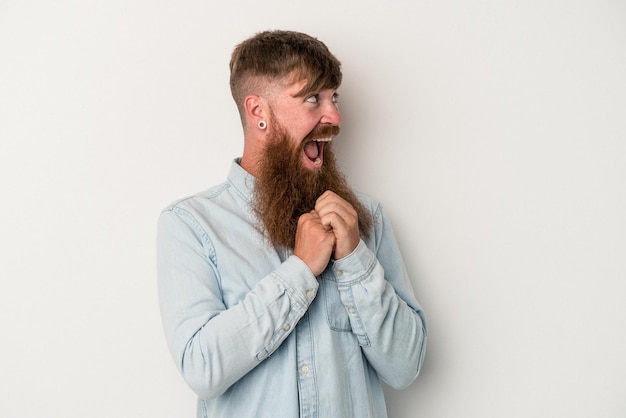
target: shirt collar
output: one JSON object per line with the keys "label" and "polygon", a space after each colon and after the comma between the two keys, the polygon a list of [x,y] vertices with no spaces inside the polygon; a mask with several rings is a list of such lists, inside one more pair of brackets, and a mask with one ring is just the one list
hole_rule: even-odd
{"label": "shirt collar", "polygon": [[255,177],[242,168],[240,164],[241,158],[236,158],[232,164],[228,176],[228,180],[239,193],[246,201],[251,201],[255,182],[256,181]]}

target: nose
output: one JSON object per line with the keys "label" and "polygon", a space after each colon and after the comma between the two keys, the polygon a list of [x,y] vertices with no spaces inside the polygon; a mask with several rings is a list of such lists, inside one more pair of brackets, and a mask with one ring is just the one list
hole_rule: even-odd
{"label": "nose", "polygon": [[342,120],[341,115],[336,103],[332,102],[326,104],[322,110],[322,116],[319,123],[329,124],[339,126]]}

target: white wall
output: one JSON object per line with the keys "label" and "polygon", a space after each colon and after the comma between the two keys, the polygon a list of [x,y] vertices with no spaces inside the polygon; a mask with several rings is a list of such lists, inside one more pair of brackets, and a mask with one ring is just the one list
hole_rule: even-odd
{"label": "white wall", "polygon": [[523,1],[299,1],[289,0],[216,2],[204,1],[155,2],[146,0],[68,1],[0,0],[0,394],[0,417],[192,417],[196,400],[177,374],[162,336],[155,285],[155,225],[160,209],[174,199],[199,191],[223,180],[231,160],[243,146],[236,111],[228,92],[228,59],[234,44],[263,28],[284,28],[305,31],[325,41],[344,63],[345,82],[342,90],[343,130],[336,148],[352,183],[381,200],[393,219],[416,292],[430,319],[429,347],[422,375],[408,390],[387,393],[392,418],[577,417],[626,417],[626,217],[626,3],[617,0]]}

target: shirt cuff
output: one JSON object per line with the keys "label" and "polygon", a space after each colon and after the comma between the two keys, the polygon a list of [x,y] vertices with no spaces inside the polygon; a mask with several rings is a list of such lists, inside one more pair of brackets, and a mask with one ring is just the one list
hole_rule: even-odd
{"label": "shirt cuff", "polygon": [[284,288],[304,306],[308,307],[317,294],[319,283],[317,279],[305,263],[300,258],[292,255],[283,262],[274,272],[273,276]]}
{"label": "shirt cuff", "polygon": [[332,268],[338,284],[347,284],[351,282],[360,281],[372,271],[376,264],[376,257],[366,245],[361,239],[354,251],[347,256],[333,262]]}

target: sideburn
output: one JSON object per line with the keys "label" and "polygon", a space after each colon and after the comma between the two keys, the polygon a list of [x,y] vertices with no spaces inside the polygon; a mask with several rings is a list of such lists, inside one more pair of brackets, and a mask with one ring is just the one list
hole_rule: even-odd
{"label": "sideburn", "polygon": [[325,145],[323,166],[318,172],[311,172],[302,167],[301,158],[304,142],[295,148],[286,133],[278,131],[266,147],[258,169],[258,177],[255,183],[253,204],[269,241],[274,245],[294,248],[299,216],[312,211],[319,196],[328,190],[333,191],[352,205],[358,214],[360,232],[362,236],[368,237],[373,223],[371,213],[362,204],[348,185],[344,177],[338,169],[335,158],[329,143]]}

